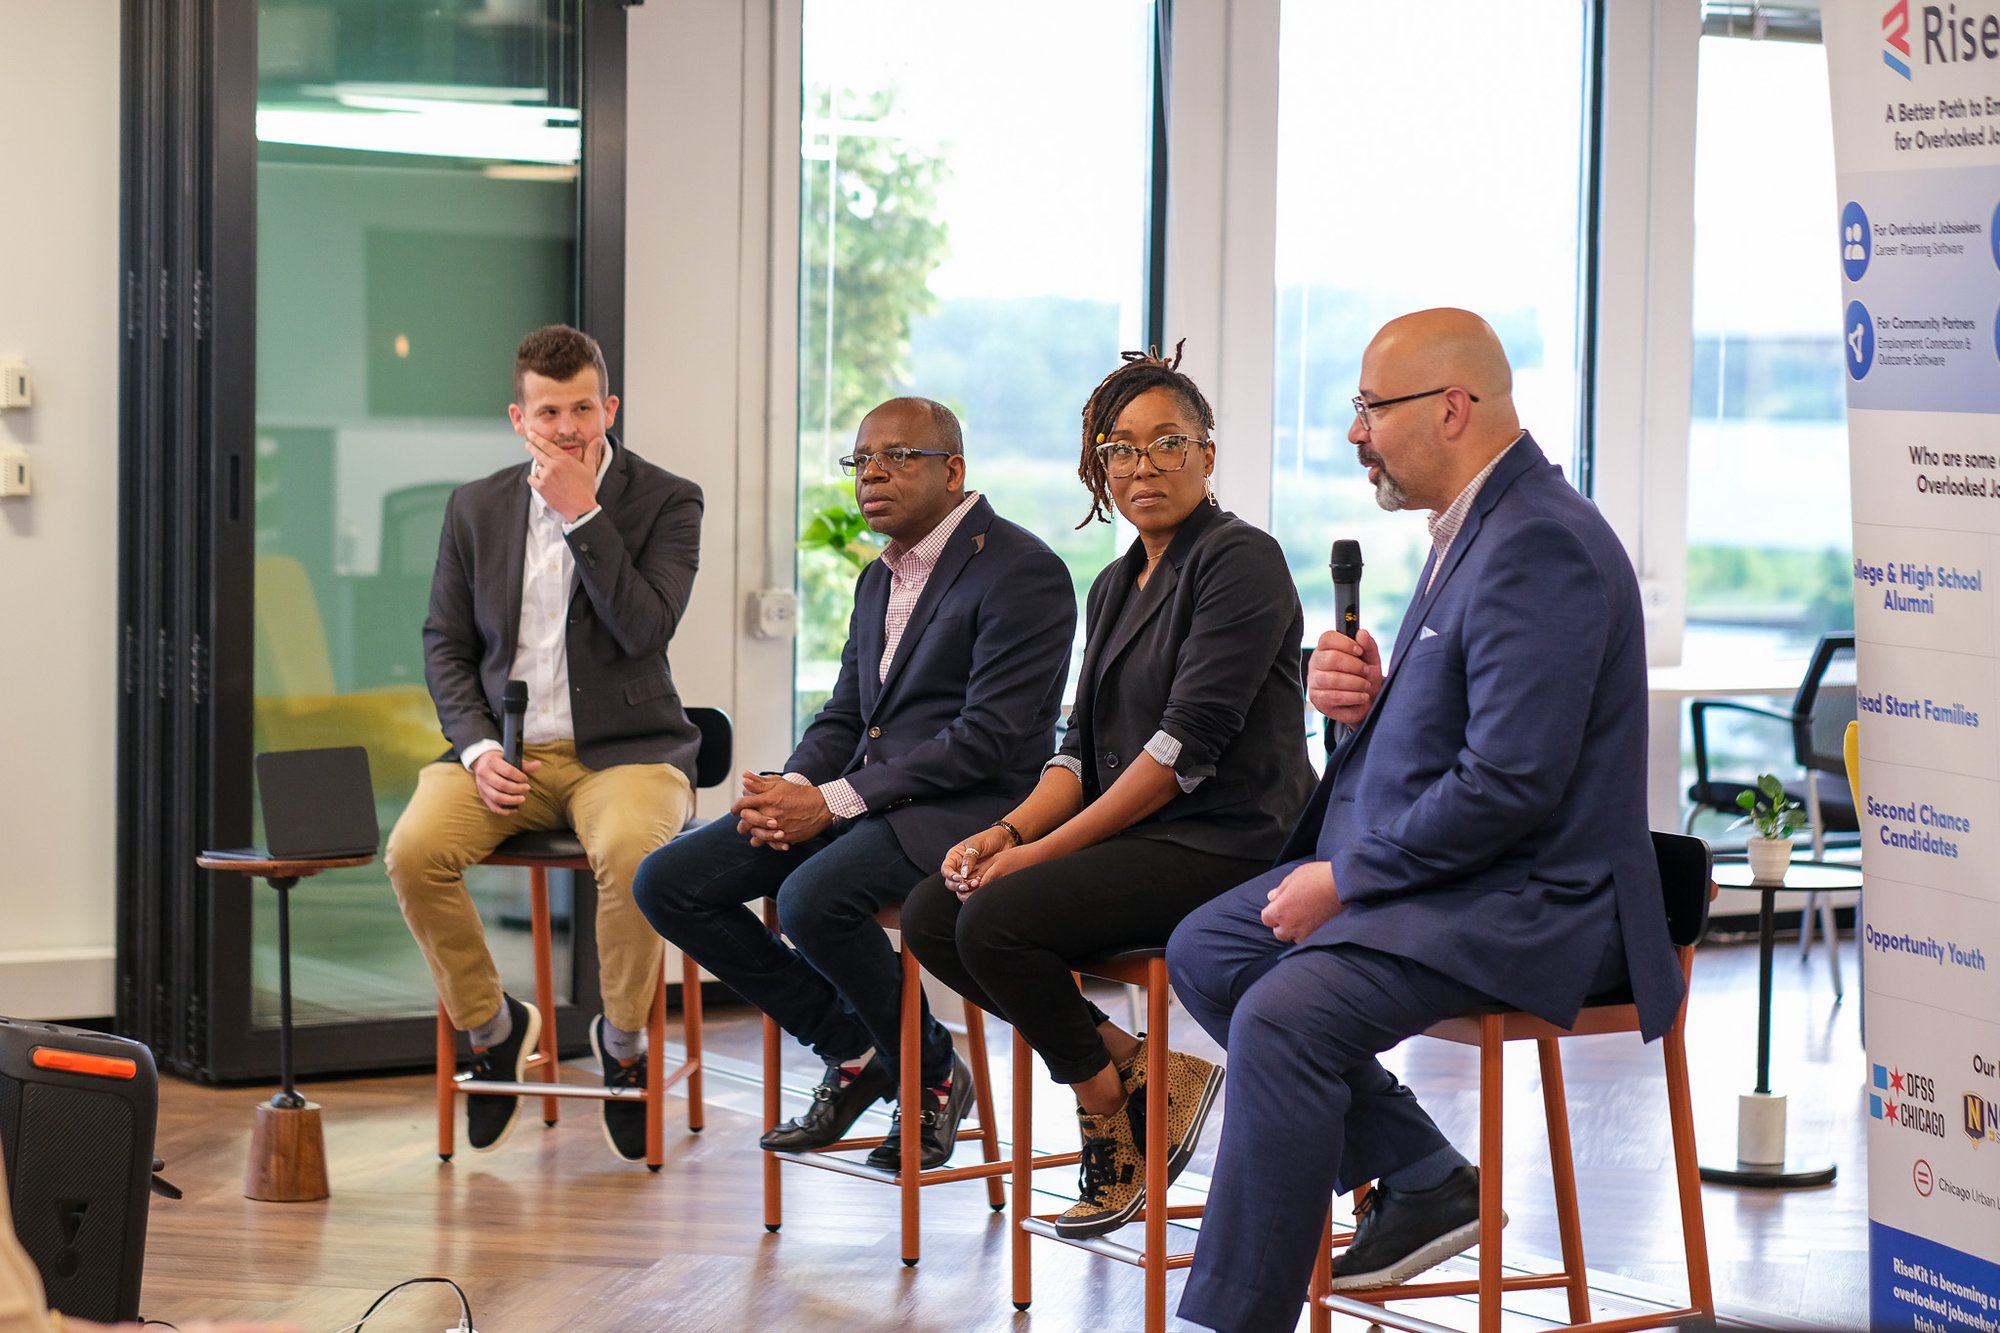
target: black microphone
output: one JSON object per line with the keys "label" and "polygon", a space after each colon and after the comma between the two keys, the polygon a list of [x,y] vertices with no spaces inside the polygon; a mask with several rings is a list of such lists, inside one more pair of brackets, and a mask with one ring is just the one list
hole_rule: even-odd
{"label": "black microphone", "polygon": [[503,756],[507,763],[519,770],[522,762],[522,738],[527,699],[527,686],[524,680],[511,680],[506,683],[503,698]]}
{"label": "black microphone", "polygon": [[1351,638],[1357,637],[1360,626],[1358,607],[1358,591],[1363,569],[1363,561],[1358,540],[1337,540],[1332,543],[1330,570],[1334,589],[1336,629]]}

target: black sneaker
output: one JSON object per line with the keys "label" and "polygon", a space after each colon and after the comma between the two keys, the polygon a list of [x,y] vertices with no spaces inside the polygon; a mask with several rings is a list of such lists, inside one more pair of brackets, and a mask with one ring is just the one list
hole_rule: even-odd
{"label": "black sneaker", "polygon": [[1332,1290],[1359,1290],[1399,1284],[1477,1244],[1479,1237],[1479,1176],[1477,1168],[1467,1164],[1454,1170],[1442,1184],[1424,1191],[1398,1191],[1377,1185],[1358,1207],[1356,1234],[1349,1247],[1332,1261]]}
{"label": "black sneaker", "polygon": [[771,1129],[760,1138],[760,1146],[768,1151],[798,1152],[818,1150],[843,1138],[856,1120],[874,1102],[894,1092],[894,1079],[880,1058],[874,1058],[851,1076],[840,1064],[829,1063],[822,1081],[813,1091],[813,1102],[802,1114]]}
{"label": "black sneaker", "polygon": [[[947,1163],[955,1150],[959,1128],[970,1107],[974,1092],[972,1077],[967,1065],[954,1053],[949,1085],[941,1097],[938,1089],[920,1088],[920,1170],[927,1170]],[[902,1108],[898,1104],[887,1138],[869,1153],[866,1161],[869,1166],[892,1172],[901,1170],[902,1152]]]}
{"label": "black sneaker", "polygon": [[[603,1125],[606,1141],[617,1156],[628,1162],[645,1161],[647,1108],[643,1101],[630,1097],[605,1100],[603,1104]],[[643,1091],[646,1086],[647,1054],[643,1052],[635,1063],[627,1067],[605,1053],[601,1033],[606,1020],[601,1013],[593,1018],[588,1030],[592,1049],[602,1068],[606,1088]]]}
{"label": "black sneaker", "polygon": [[[522,1082],[528,1057],[536,1049],[542,1021],[537,1008],[505,994],[502,999],[512,1018],[512,1029],[507,1040],[473,1055],[470,1071],[474,1081]],[[491,1151],[504,1143],[514,1125],[520,1098],[511,1094],[469,1093],[466,1098],[466,1134],[468,1145],[475,1151]]]}

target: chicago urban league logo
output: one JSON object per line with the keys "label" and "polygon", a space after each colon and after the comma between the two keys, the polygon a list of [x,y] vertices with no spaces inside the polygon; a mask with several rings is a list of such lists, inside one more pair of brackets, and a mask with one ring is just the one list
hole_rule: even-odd
{"label": "chicago urban league logo", "polygon": [[1871,1118],[1943,1140],[1947,1134],[1945,1116],[1936,1109],[1936,1085],[1933,1077],[1902,1069],[1873,1064],[1869,1108]]}
{"label": "chicago urban league logo", "polygon": [[1882,53],[1883,62],[1907,81],[1913,78],[1908,62],[1912,54],[1908,43],[1909,15],[1908,0],[1898,0],[1883,16],[1884,41],[1887,48]]}

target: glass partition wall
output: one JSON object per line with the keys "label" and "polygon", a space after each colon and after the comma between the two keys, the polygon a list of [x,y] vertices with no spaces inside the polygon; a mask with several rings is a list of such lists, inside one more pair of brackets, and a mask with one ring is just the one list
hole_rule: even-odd
{"label": "glass partition wall", "polygon": [[[506,420],[514,344],[529,328],[575,319],[581,130],[576,5],[536,6],[515,16],[422,6],[261,0],[258,84],[254,749],[365,744],[385,836],[414,789],[418,770],[446,749],[424,680],[421,634],[446,497],[455,485],[517,461],[519,445]],[[390,1017],[425,1011],[435,994],[378,861],[323,877],[295,902],[294,970],[299,1016]],[[475,868],[468,877],[503,971],[528,987],[526,870]],[[256,897],[252,960],[253,1018],[264,1024],[276,1017],[275,909],[271,895]],[[567,883],[557,893],[558,948],[566,949]]]}
{"label": "glass partition wall", "polygon": [[[421,632],[446,496],[454,486],[518,461],[521,447],[507,422],[514,345],[545,322],[575,322],[600,337],[617,387],[622,365],[624,7],[618,0],[260,0],[249,15],[213,0],[128,0],[127,267],[142,274],[159,258],[161,285],[128,282],[126,569],[128,642],[160,647],[128,654],[121,905],[121,1025],[153,1042],[171,1068],[214,1078],[252,1077],[274,1067],[277,1005],[275,895],[236,876],[192,873],[195,848],[252,842],[260,831],[249,773],[254,752],[331,745],[366,746],[384,840],[409,798],[419,768],[446,751],[423,677]],[[294,893],[292,943],[298,1064],[303,1072],[427,1061],[435,995],[378,860],[311,880]],[[569,876],[552,875],[562,1031],[573,1042],[596,1002],[589,913],[571,913]],[[468,879],[511,987],[530,986],[525,871],[476,868]],[[167,354],[144,352],[156,317]],[[175,179],[199,180],[202,193],[176,196]]]}

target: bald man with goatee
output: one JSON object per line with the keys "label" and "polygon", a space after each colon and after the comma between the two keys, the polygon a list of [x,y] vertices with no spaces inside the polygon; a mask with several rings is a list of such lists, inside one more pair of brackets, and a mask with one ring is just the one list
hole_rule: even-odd
{"label": "bald man with goatee", "polygon": [[1377,1056],[1442,1019],[1505,1004],[1567,1027],[1588,997],[1630,984],[1648,1040],[1665,1032],[1680,1004],[1684,985],[1670,943],[1645,806],[1645,655],[1638,582],[1616,535],[1518,424],[1505,351],[1486,321],[1465,310],[1434,309],[1389,322],[1365,350],[1350,440],[1384,510],[1427,509],[1432,546],[1388,668],[1372,635],[1324,634],[1312,659],[1307,692],[1317,710],[1350,728],[1275,868],[1188,916],[1167,949],[1176,992],[1227,1053],[1230,1078],[1219,1156],[1181,1317],[1220,1331],[1288,1329],[1295,1324],[1332,1194],[1375,1181],[1352,1244],[1334,1261],[1334,1288],[1355,1291],[1403,1281],[1477,1242],[1479,1176]]}

